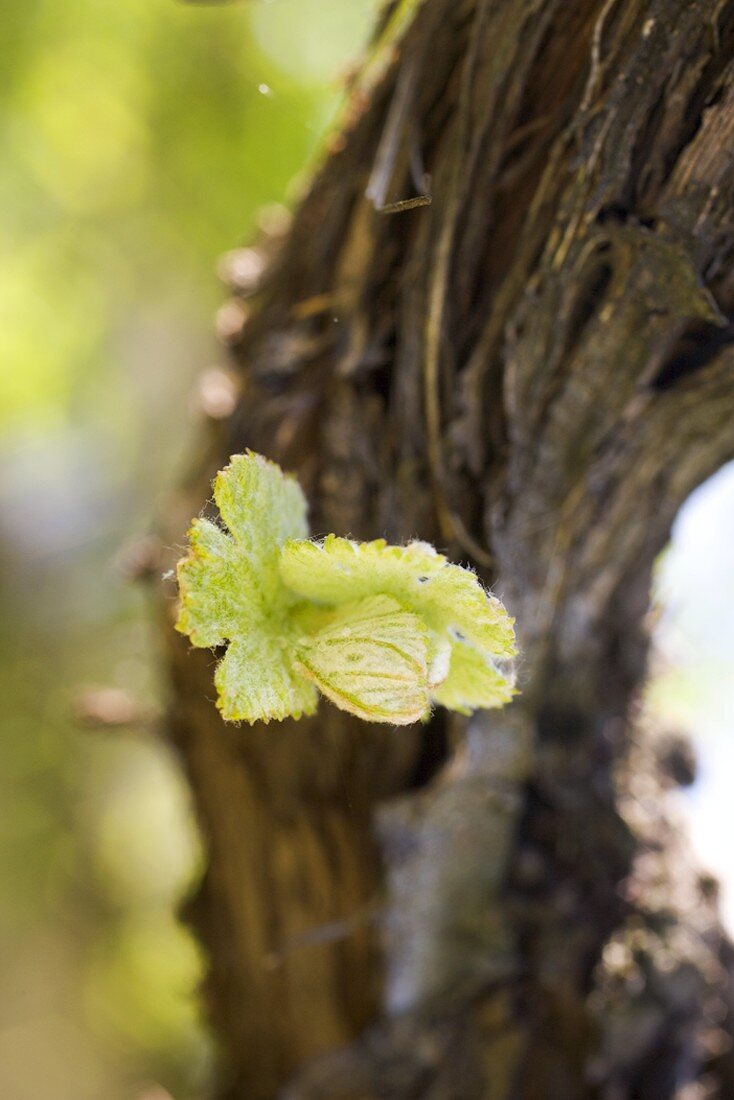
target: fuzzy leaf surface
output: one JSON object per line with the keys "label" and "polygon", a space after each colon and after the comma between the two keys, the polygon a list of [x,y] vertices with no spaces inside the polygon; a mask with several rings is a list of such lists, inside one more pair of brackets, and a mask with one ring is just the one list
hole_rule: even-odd
{"label": "fuzzy leaf surface", "polygon": [[307,535],[306,502],[298,483],[260,455],[250,453],[234,456],[229,465],[217,475],[213,495],[229,533],[207,519],[195,519],[189,532],[190,552],[177,566],[181,608],[175,628],[188,635],[195,647],[215,647],[230,641],[230,647],[215,674],[219,707],[226,719],[255,721],[313,712],[317,697],[312,685],[292,669],[287,650],[292,641],[291,610],[298,599],[284,585],[279,574],[279,555],[284,540]]}
{"label": "fuzzy leaf surface", "polygon": [[495,656],[509,658],[516,653],[513,623],[500,601],[486,591],[472,571],[450,563],[429,544],[414,541],[403,547],[387,545],[383,539],[361,544],[351,540],[330,535],[322,542],[291,540],[284,545],[280,563],[281,576],[288,587],[305,599],[333,605],[380,593],[393,596],[405,608],[421,616],[431,629],[438,632],[450,630]]}
{"label": "fuzzy leaf surface", "polygon": [[428,660],[429,651],[428,631],[419,617],[402,609],[394,599],[383,594],[344,605],[331,615],[329,624],[299,643],[297,650],[299,665],[321,692],[341,708],[365,720],[407,724],[422,719],[429,707]]}
{"label": "fuzzy leaf surface", "polygon": [[457,641],[452,648],[449,670],[447,678],[431,692],[433,700],[449,709],[468,715],[477,709],[502,707],[511,701],[516,693],[511,678],[504,676],[486,655],[465,643]]}

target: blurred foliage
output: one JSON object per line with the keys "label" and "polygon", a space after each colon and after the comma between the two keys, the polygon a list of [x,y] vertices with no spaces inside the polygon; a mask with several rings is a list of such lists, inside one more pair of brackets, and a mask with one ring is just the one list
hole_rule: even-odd
{"label": "blurred foliage", "polygon": [[212,257],[248,232],[259,206],[284,197],[289,179],[306,164],[334,107],[336,89],[325,80],[365,33],[370,4],[365,0],[279,0],[203,8],[168,0],[5,0],[0,28],[0,130],[5,154],[0,171],[0,227],[4,260],[0,282],[0,417],[13,426],[29,416],[56,420],[78,413],[80,403],[105,401],[119,414],[119,399],[134,407],[141,357],[129,355],[129,340],[172,310],[179,324],[191,308],[190,332],[201,342],[202,320],[219,294],[211,277]]}
{"label": "blurred foliage", "polygon": [[152,712],[161,706],[144,594],[124,588],[113,565],[118,548],[129,536],[145,529],[160,494],[173,484],[187,440],[195,437],[189,395],[198,372],[221,359],[211,334],[213,313],[225,294],[214,276],[217,255],[251,237],[260,207],[292,196],[339,104],[338,72],[359,49],[374,13],[374,0],[255,0],[240,4],[195,6],[174,0],[4,0],[0,32],[0,232],[3,260],[0,270],[0,695],[2,699],[0,863],[0,1096],[13,1100],[165,1100],[204,1097],[213,1054],[195,1007],[201,963],[192,940],[175,920],[175,906],[195,880],[200,855],[186,790],[173,758],[149,729],[102,733],[81,730],[71,715],[77,686],[108,682],[128,690]]}

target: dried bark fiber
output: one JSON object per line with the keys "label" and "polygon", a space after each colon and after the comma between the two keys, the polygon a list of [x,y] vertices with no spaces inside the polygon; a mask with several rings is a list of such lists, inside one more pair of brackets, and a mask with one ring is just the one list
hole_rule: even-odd
{"label": "dried bark fiber", "polygon": [[[190,777],[207,848],[207,872],[187,911],[209,956],[206,1004],[225,1053],[221,1098],[431,1098],[435,1100],[653,1100],[734,1095],[725,1034],[730,1027],[730,950],[718,929],[714,885],[697,874],[662,797],[670,755],[646,724],[637,700],[648,657],[645,624],[652,566],[681,504],[694,487],[734,455],[734,2],[714,0],[424,0],[380,80],[355,79],[349,117],[286,235],[260,242],[273,255],[249,302],[249,320],[232,338],[241,394],[232,416],[211,426],[168,518],[165,540],[171,546],[208,495],[210,478],[231,452],[251,446],[298,473],[312,501],[313,528],[361,537],[428,538],[479,569],[517,616],[523,652],[520,699],[504,714],[478,716],[466,730],[438,715],[428,731],[370,728],[325,705],[316,719],[253,730],[224,728],[212,706],[211,660],[165,630],[173,687],[169,729]],[[421,194],[429,175],[432,205],[387,215],[374,208]]]}

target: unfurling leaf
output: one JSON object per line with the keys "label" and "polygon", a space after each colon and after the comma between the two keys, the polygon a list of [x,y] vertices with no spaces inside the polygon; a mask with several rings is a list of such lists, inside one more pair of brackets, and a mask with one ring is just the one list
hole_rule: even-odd
{"label": "unfurling leaf", "polygon": [[269,637],[263,632],[247,638],[238,638],[230,644],[226,654],[216,669],[215,678],[219,701],[218,705],[225,719],[253,722],[261,720],[265,722],[315,713],[319,694],[311,683],[297,673],[287,645],[283,645],[279,639]]}
{"label": "unfurling leaf", "polygon": [[406,607],[422,616],[427,624],[436,631],[451,629],[468,640],[499,657],[512,657],[515,653],[513,622],[500,602],[484,590],[477,578],[470,570],[451,564],[428,543],[412,542],[403,547],[388,545],[383,539],[364,544],[331,535],[320,543],[295,539],[286,543],[281,556],[281,576],[288,587],[306,599],[333,604],[348,602],[360,597],[381,593],[390,594]]}
{"label": "unfurling leaf", "polygon": [[366,720],[409,724],[422,718],[429,708],[428,677],[428,631],[419,617],[402,609],[399,603],[388,596],[380,595],[344,605],[332,614],[330,623],[310,636],[305,636],[296,649],[298,665],[319,690],[338,706]]}
{"label": "unfurling leaf", "polygon": [[198,647],[212,647],[231,643],[215,675],[219,709],[227,720],[266,721],[314,712],[317,698],[314,687],[294,670],[289,642],[293,632],[290,613],[299,599],[284,586],[279,575],[279,557],[282,544],[287,538],[307,535],[306,501],[296,480],[285,476],[277,465],[253,453],[232,457],[231,464],[217,475],[213,495],[229,534],[206,519],[195,519],[189,532],[190,552],[177,566],[181,605],[176,627]]}
{"label": "unfurling leaf", "polygon": [[457,642],[452,649],[448,676],[433,692],[434,700],[449,709],[468,714],[477,709],[501,707],[510,702],[516,692],[512,682],[498,670],[487,655],[463,642]]}
{"label": "unfurling leaf", "polygon": [[450,563],[425,542],[392,547],[381,540],[363,544],[331,535],[322,542],[308,541],[305,500],[297,482],[261,456],[250,452],[232,458],[230,465],[216,476],[214,498],[228,532],[206,519],[195,520],[189,533],[190,552],[178,565],[181,606],[176,628],[201,647],[230,646],[215,673],[219,709],[227,720],[266,721],[314,713],[319,691],[336,705],[368,721],[407,724],[426,718],[434,701],[466,715],[475,709],[505,705],[515,693],[507,661],[516,654],[513,623],[499,600],[486,591],[471,571]]}

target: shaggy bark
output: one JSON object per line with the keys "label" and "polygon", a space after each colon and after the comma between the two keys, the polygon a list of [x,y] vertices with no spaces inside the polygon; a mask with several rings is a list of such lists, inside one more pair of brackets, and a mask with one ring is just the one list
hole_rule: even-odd
{"label": "shaggy bark", "polygon": [[[734,455],[734,282],[734,3],[729,0],[423,0],[395,51],[382,44],[353,84],[350,115],[285,237],[260,242],[270,260],[257,287],[240,287],[227,317],[240,391],[233,414],[212,423],[188,480],[170,509],[164,541],[180,545],[185,524],[204,505],[216,467],[249,445],[297,472],[311,499],[313,531],[432,540],[479,570],[518,618],[522,696],[507,711],[453,724],[438,713],[428,729],[391,730],[360,724],[325,704],[313,720],[255,729],[225,728],[212,706],[212,656],[192,651],[170,630],[171,590],[162,602],[173,689],[169,729],[189,774],[207,848],[207,869],[188,913],[208,954],[207,1007],[225,1053],[221,1098],[320,1097],[653,1100],[732,1093],[726,1050],[730,953],[717,924],[714,885],[696,873],[662,794],[685,758],[648,728],[640,707],[651,569],[680,505],[694,487]],[[390,213],[378,209],[425,193],[433,203]]]}

